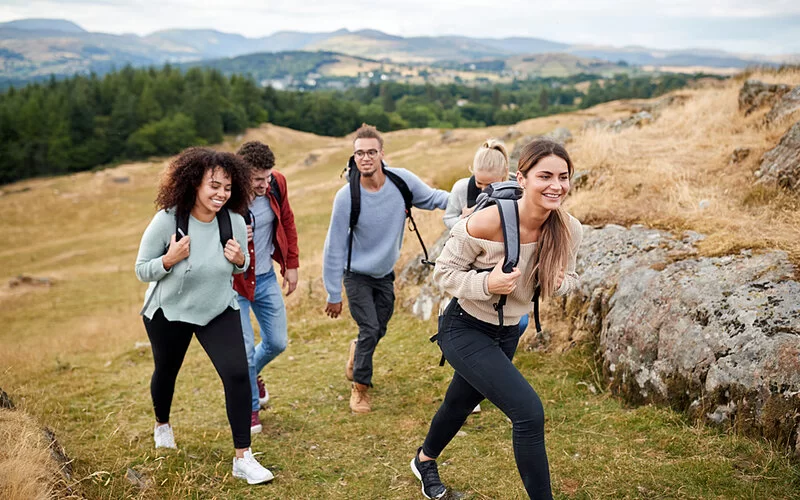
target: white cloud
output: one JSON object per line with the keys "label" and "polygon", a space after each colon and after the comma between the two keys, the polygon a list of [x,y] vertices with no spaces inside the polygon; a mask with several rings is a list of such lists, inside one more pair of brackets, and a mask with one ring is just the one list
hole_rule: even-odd
{"label": "white cloud", "polygon": [[772,0],[757,2],[750,0],[595,0],[547,1],[505,0],[488,3],[484,0],[404,0],[388,3],[371,0],[308,1],[288,0],[269,0],[262,4],[248,0],[0,0],[0,21],[31,17],[63,18],[71,20],[91,31],[145,34],[167,28],[205,28],[257,37],[284,30],[305,31],[332,31],[344,27],[352,30],[373,29],[404,36],[456,34],[478,37],[531,36],[565,42],[622,45],[640,44],[660,48],[692,47],[697,46],[758,52],[800,52],[800,5],[800,1]]}

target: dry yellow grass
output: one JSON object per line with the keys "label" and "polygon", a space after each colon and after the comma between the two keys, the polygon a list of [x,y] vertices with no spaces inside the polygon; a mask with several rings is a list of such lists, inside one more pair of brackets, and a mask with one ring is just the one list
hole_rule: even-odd
{"label": "dry yellow grass", "polygon": [[[407,452],[417,446],[448,381],[449,370],[433,367],[438,357],[426,339],[434,327],[398,311],[376,356],[376,412],[359,420],[349,415],[341,367],[354,327],[349,317],[332,321],[322,315],[321,253],[334,193],[344,184],[338,176],[351,150],[350,138],[328,138],[265,125],[219,146],[232,151],[243,141],[257,139],[271,144],[288,182],[301,240],[301,282],[287,302],[290,326],[290,349],[267,368],[274,407],[263,414],[267,431],[253,443],[267,465],[278,468],[276,483],[256,490],[230,479],[230,446],[219,381],[203,351],[193,343],[179,378],[174,409],[182,450],[158,455],[152,448],[152,417],[147,386],[153,363],[149,349],[134,346],[146,338],[138,314],[145,288],[132,275],[140,234],[152,216],[155,185],[166,159],[130,164],[98,172],[22,182],[5,188],[0,200],[0,231],[7,237],[0,251],[0,284],[19,274],[55,278],[50,289],[27,288],[0,292],[0,378],[22,409],[52,428],[75,460],[76,476],[91,497],[114,498],[234,497],[299,498],[408,498],[420,491],[407,470]],[[639,108],[641,101],[612,102],[579,112],[524,121],[514,126],[522,135],[544,134],[557,127],[568,127],[576,137],[568,147],[579,170],[591,170],[590,187],[572,194],[567,209],[589,224],[640,222],[675,231],[691,229],[708,234],[702,252],[713,255],[751,246],[783,248],[798,262],[797,196],[752,188],[752,173],[762,152],[775,145],[788,124],[766,128],[760,125],[764,111],[743,119],[737,108],[738,82],[728,81],[719,88],[684,90],[685,104],[664,110],[657,122],[616,135],[579,131],[587,118],[624,118]],[[555,489],[560,498],[632,498],[643,497],[688,498],[796,498],[799,471],[770,446],[687,424],[670,411],[650,407],[626,409],[606,393],[588,394],[586,384],[601,386],[589,354],[571,350],[563,354],[520,354],[517,363],[545,400],[549,449]],[[505,417],[491,407],[466,428],[470,438],[454,442],[445,467],[447,479],[479,498],[518,498],[520,494]],[[409,169],[444,190],[465,174],[476,147],[488,137],[505,135],[509,127],[454,130],[448,141],[435,129],[398,131],[385,135],[389,163]],[[441,213],[417,211],[415,217],[428,244],[442,232]],[[152,479],[151,488],[140,491],[124,478],[129,467]],[[420,252],[414,236],[407,231],[400,266]],[[730,152],[741,145],[754,149],[744,164],[728,165]],[[752,75],[764,80],[800,84],[800,73]],[[485,478],[469,473],[475,467],[491,467],[499,473]],[[710,203],[701,211],[700,199]]]}
{"label": "dry yellow grass", "polygon": [[[641,128],[628,129],[619,134],[590,130],[577,137],[570,150],[578,169],[590,171],[590,189],[574,192],[569,205],[573,214],[588,224],[616,223],[625,225],[640,223],[678,232],[689,229],[706,234],[708,238],[700,245],[705,255],[732,253],[744,248],[775,248],[787,251],[794,263],[800,263],[800,220],[797,216],[800,200],[797,195],[755,186],[753,174],[763,153],[775,146],[791,124],[786,122],[768,126],[763,125],[763,117],[768,108],[746,117],[738,110],[737,98],[741,80],[730,80],[721,88],[710,88],[677,92],[688,98],[683,105],[667,108],[655,122]],[[764,81],[800,85],[800,70],[779,74],[757,73],[750,76]],[[736,164],[729,160],[736,147],[748,147],[752,150],[746,161]]]}
{"label": "dry yellow grass", "polygon": [[61,473],[62,465],[52,458],[50,451],[50,443],[35,420],[21,411],[0,408],[0,471],[0,498],[7,500],[46,500],[56,494],[63,499],[68,495],[62,490],[64,483]]}

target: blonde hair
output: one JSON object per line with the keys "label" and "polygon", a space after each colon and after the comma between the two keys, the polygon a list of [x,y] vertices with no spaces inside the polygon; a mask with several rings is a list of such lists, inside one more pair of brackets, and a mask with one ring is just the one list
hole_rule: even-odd
{"label": "blonde hair", "polygon": [[470,170],[471,173],[482,172],[504,176],[508,176],[509,160],[509,156],[504,143],[496,139],[488,139],[480,146],[475,155]]}
{"label": "blonde hair", "polygon": [[[566,270],[572,246],[572,236],[569,226],[569,216],[563,208],[559,208],[552,210],[542,226],[539,241],[537,247],[537,265],[538,277],[543,297],[551,297],[557,289],[558,272]],[[523,148],[520,155],[518,171],[525,177],[541,159],[554,155],[564,160],[567,164],[570,180],[573,174],[573,164],[565,148],[557,142],[547,139],[536,139]]]}

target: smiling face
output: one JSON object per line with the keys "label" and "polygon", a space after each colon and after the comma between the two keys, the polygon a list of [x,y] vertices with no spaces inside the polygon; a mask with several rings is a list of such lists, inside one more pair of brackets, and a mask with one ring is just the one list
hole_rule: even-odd
{"label": "smiling face", "polygon": [[567,162],[559,156],[550,155],[541,159],[532,167],[524,173],[517,172],[517,179],[519,183],[525,190],[525,198],[535,206],[548,210],[554,210],[560,207],[570,188],[569,171]]}
{"label": "smiling face", "polygon": [[354,155],[356,164],[359,171],[363,177],[372,177],[380,168],[383,157],[383,151],[378,139],[372,138],[360,138],[355,140],[354,145]]}
{"label": "smiling face", "polygon": [[267,188],[271,179],[271,169],[254,169],[252,171],[252,183],[253,191],[256,197],[261,196],[266,196]]}
{"label": "smiling face", "polygon": [[221,209],[231,196],[231,190],[232,184],[230,176],[220,167],[206,169],[200,185],[197,189],[193,213],[196,209],[200,214],[215,214]]}

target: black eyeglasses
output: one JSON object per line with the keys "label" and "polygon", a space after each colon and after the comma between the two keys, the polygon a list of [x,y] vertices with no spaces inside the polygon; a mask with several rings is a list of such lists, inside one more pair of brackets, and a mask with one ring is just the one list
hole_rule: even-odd
{"label": "black eyeglasses", "polygon": [[376,158],[379,152],[380,151],[373,149],[372,149],[365,151],[361,150],[357,150],[354,152],[354,156],[359,159],[362,159],[365,155],[372,159]]}

